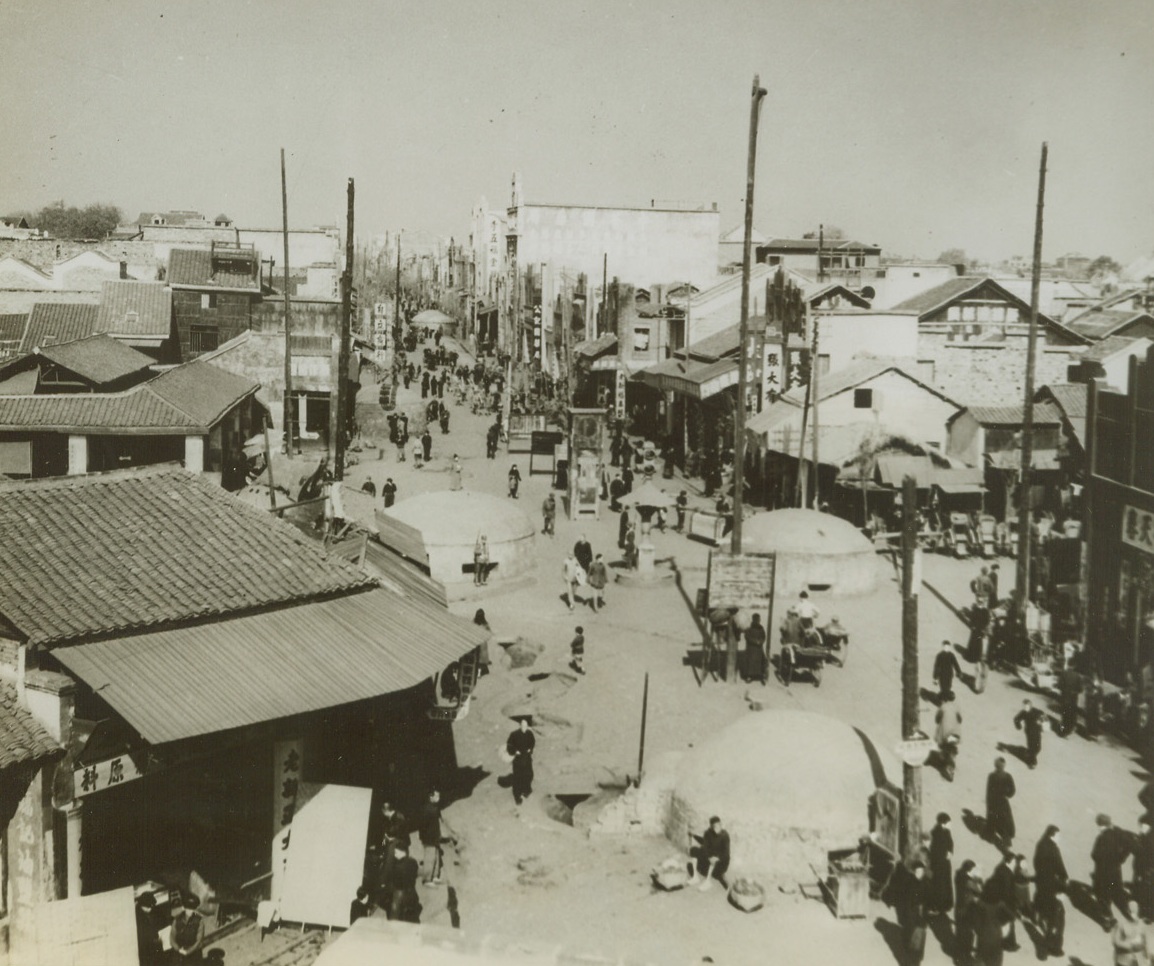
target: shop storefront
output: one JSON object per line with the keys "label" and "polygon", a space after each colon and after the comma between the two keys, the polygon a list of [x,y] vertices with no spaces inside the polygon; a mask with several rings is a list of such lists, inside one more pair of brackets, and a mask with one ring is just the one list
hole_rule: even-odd
{"label": "shop storefront", "polygon": [[1149,670],[1154,657],[1154,448],[1150,444],[1154,437],[1154,352],[1149,352],[1144,361],[1132,360],[1128,393],[1119,393],[1093,384],[1089,399],[1088,416],[1086,508],[1087,560],[1087,637],[1091,652],[1097,656],[1104,677],[1117,684]]}

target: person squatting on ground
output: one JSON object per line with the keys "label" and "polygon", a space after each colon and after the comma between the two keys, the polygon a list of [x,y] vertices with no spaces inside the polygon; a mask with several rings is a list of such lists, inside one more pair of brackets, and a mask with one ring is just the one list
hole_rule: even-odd
{"label": "person squatting on ground", "polygon": [[515,801],[518,805],[532,793],[532,784],[534,775],[533,764],[533,757],[535,749],[535,737],[526,717],[520,717],[518,728],[509,734],[506,744],[506,753],[512,758],[512,789]]}
{"label": "person squatting on ground", "polygon": [[575,635],[570,645],[571,661],[569,666],[578,674],[585,675],[584,664],[585,642],[584,637],[583,626],[576,627]]}
{"label": "person squatting on ground", "polygon": [[691,858],[695,860],[693,872],[688,884],[697,886],[703,891],[711,888],[713,878],[725,885],[725,876],[730,863],[730,835],[723,827],[720,817],[712,816],[709,821],[709,826],[699,838],[699,844],[690,849]]}

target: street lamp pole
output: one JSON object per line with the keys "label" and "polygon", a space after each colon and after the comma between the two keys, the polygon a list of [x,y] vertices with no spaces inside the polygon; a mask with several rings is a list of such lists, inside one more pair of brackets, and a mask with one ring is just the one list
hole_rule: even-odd
{"label": "street lamp pole", "polygon": [[734,518],[731,549],[736,555],[742,552],[742,520],[744,508],[745,413],[747,396],[749,321],[749,298],[752,246],[752,230],[758,124],[761,102],[768,92],[759,84],[759,76],[755,74],[752,83],[745,208],[739,349],[738,392],[734,432]]}

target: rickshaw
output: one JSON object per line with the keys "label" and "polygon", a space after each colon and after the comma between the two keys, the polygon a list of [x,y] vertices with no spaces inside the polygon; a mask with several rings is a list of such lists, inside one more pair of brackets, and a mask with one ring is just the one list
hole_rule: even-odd
{"label": "rickshaw", "polygon": [[949,524],[945,532],[945,544],[948,550],[954,557],[963,558],[970,556],[972,548],[972,540],[970,519],[968,514],[960,512],[950,512],[949,517]]}

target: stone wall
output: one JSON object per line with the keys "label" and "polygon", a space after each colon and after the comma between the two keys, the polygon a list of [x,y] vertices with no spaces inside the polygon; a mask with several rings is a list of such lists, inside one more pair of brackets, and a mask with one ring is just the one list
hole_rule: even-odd
{"label": "stone wall", "polygon": [[[932,383],[947,395],[964,405],[1021,405],[1024,397],[1027,338],[1010,336],[1002,343],[966,343],[950,342],[945,334],[920,333],[918,340],[918,362],[933,362]],[[1082,347],[1047,347],[1040,335],[1036,360],[1035,386],[1066,382],[1068,368],[1081,352]]]}
{"label": "stone wall", "polygon": [[167,252],[161,258],[152,242],[136,240],[108,240],[97,242],[58,240],[53,239],[0,239],[0,257],[10,254],[23,260],[50,274],[56,263],[86,251],[98,251],[110,258],[126,262],[128,275],[139,280],[156,280],[161,277],[161,270],[166,266]]}

